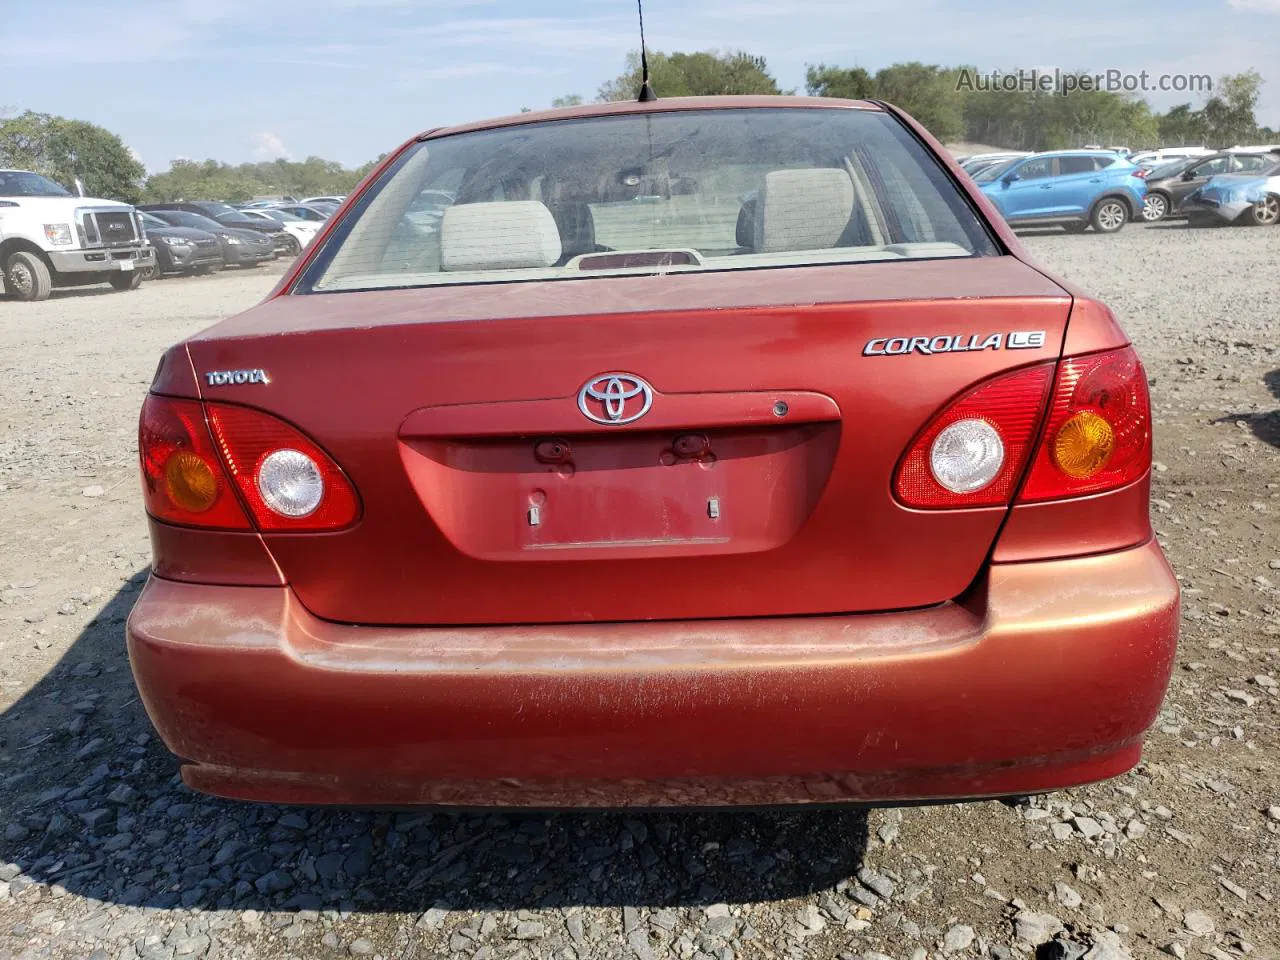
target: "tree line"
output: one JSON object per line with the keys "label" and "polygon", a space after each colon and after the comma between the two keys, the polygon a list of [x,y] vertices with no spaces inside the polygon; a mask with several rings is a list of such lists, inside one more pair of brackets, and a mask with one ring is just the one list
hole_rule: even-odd
{"label": "tree line", "polygon": [[377,159],[355,168],[314,156],[301,161],[282,159],[233,165],[211,159],[200,161],[181,159],[173,161],[168,170],[148,176],[144,165],[132,154],[118,135],[91,123],[28,111],[0,121],[0,167],[36,171],[71,189],[78,178],[88,195],[134,203],[146,201],[160,202],[187,199],[215,199],[241,203],[257,196],[288,195],[297,197],[346,194],[374,167]]}
{"label": "tree line", "polygon": [[[1239,143],[1280,141],[1280,133],[1258,124],[1256,111],[1263,79],[1256,69],[1220,77],[1203,104],[1182,103],[1160,114],[1138,95],[1079,89],[1069,96],[1039,90],[983,91],[964,81],[977,73],[976,68],[908,62],[890,65],[873,73],[865,68],[817,64],[806,67],[805,89],[811,95],[888,101],[909,112],[943,142],[967,141],[1020,150],[1060,149],[1094,144],[1145,147],[1194,144],[1225,148]],[[89,194],[132,202],[208,198],[240,203],[256,196],[346,194],[369,172],[378,160],[353,168],[315,156],[299,161],[283,159],[234,165],[214,160],[174,160],[167,171],[150,174],[116,134],[84,121],[28,111],[0,119],[0,166],[37,171],[69,187],[79,178]],[[795,93],[781,88],[764,58],[743,51],[649,53],[650,77],[658,97]],[[596,99],[603,101],[634,99],[640,86],[640,56],[628,54],[625,72],[599,86]],[[553,107],[584,103],[582,95],[572,94],[553,100]]]}
{"label": "tree line", "polygon": [[[1280,140],[1280,133],[1257,123],[1256,110],[1264,78],[1255,70],[1219,77],[1210,96],[1198,107],[1186,102],[1160,114],[1139,96],[1079,88],[1067,96],[1041,90],[989,91],[976,88],[971,79],[980,72],[968,65],[944,66],[910,62],[890,65],[873,73],[864,68],[817,64],[806,67],[806,93],[816,96],[883,100],[904,109],[944,142],[967,141],[1023,150],[1065,149],[1089,144],[1126,145],[1135,148],[1194,144],[1215,147]],[[764,59],[744,52],[712,53],[649,54],[651,80],[658,96],[795,93],[781,88]],[[598,88],[599,100],[622,100],[634,97],[641,81],[640,55],[632,53],[623,74]],[[581,102],[582,98],[571,96],[557,102]]]}

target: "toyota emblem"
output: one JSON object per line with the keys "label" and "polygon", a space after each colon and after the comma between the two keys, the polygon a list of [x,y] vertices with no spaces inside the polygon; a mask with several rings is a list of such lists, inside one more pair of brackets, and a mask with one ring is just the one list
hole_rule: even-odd
{"label": "toyota emblem", "polygon": [[608,425],[621,425],[636,421],[649,411],[653,402],[653,390],[646,381],[633,375],[622,373],[606,373],[589,380],[578,393],[578,406],[583,415],[595,422]]}

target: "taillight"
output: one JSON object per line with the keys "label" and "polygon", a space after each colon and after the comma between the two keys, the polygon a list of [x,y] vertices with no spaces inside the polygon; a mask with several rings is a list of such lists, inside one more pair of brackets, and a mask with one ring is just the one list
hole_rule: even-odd
{"label": "taillight", "polygon": [[1150,468],[1152,456],[1150,403],[1144,371],[1132,347],[1063,359],[1060,365],[1044,436],[1019,501],[1039,501],[1072,497],[1119,488],[1140,479]]}
{"label": "taillight", "polygon": [[1003,374],[974,387],[951,402],[917,436],[898,467],[894,487],[897,498],[908,507],[934,509],[1007,505],[1025,466],[1041,418],[1054,364],[1045,363]]}
{"label": "taillight", "polygon": [[229,472],[258,527],[265,531],[312,531],[337,529],[352,524],[358,517],[359,503],[353,486],[333,459],[293,426],[266,413],[248,408],[216,403],[206,403],[211,431]]}
{"label": "taillight", "polygon": [[149,395],[143,405],[139,429],[139,446],[146,510],[157,519],[174,524],[238,530],[309,531],[338,529],[356,521],[360,507],[353,487],[333,459],[291,425],[258,410]]}
{"label": "taillight", "polygon": [[158,519],[175,524],[243,530],[250,528],[250,523],[228,479],[211,438],[201,402],[148,395],[142,410],[139,426],[139,448],[145,505],[148,512]]}

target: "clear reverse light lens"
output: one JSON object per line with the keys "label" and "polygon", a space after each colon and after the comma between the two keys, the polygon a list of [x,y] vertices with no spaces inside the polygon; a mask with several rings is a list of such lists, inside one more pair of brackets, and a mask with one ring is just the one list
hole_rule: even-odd
{"label": "clear reverse light lens", "polygon": [[293,518],[305,517],[318,509],[324,494],[324,482],[319,467],[312,458],[297,450],[283,449],[271,453],[262,460],[257,472],[257,487],[266,505],[275,512],[283,516]]}
{"label": "clear reverse light lens", "polygon": [[1003,465],[1005,453],[1002,440],[996,429],[984,420],[966,419],[956,422],[943,429],[934,440],[930,450],[930,470],[939,484],[953,493],[969,493],[982,489],[994,480]]}

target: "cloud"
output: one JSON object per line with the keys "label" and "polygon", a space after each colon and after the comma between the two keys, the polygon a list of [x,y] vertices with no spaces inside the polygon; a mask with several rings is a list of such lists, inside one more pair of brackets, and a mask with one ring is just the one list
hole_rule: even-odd
{"label": "cloud", "polygon": [[287,159],[291,156],[279,135],[269,132],[260,132],[253,135],[253,153],[255,157],[265,160],[270,160],[282,158]]}
{"label": "cloud", "polygon": [[1265,12],[1280,13],[1280,0],[1228,0],[1230,6],[1238,10],[1242,10],[1254,12]]}

